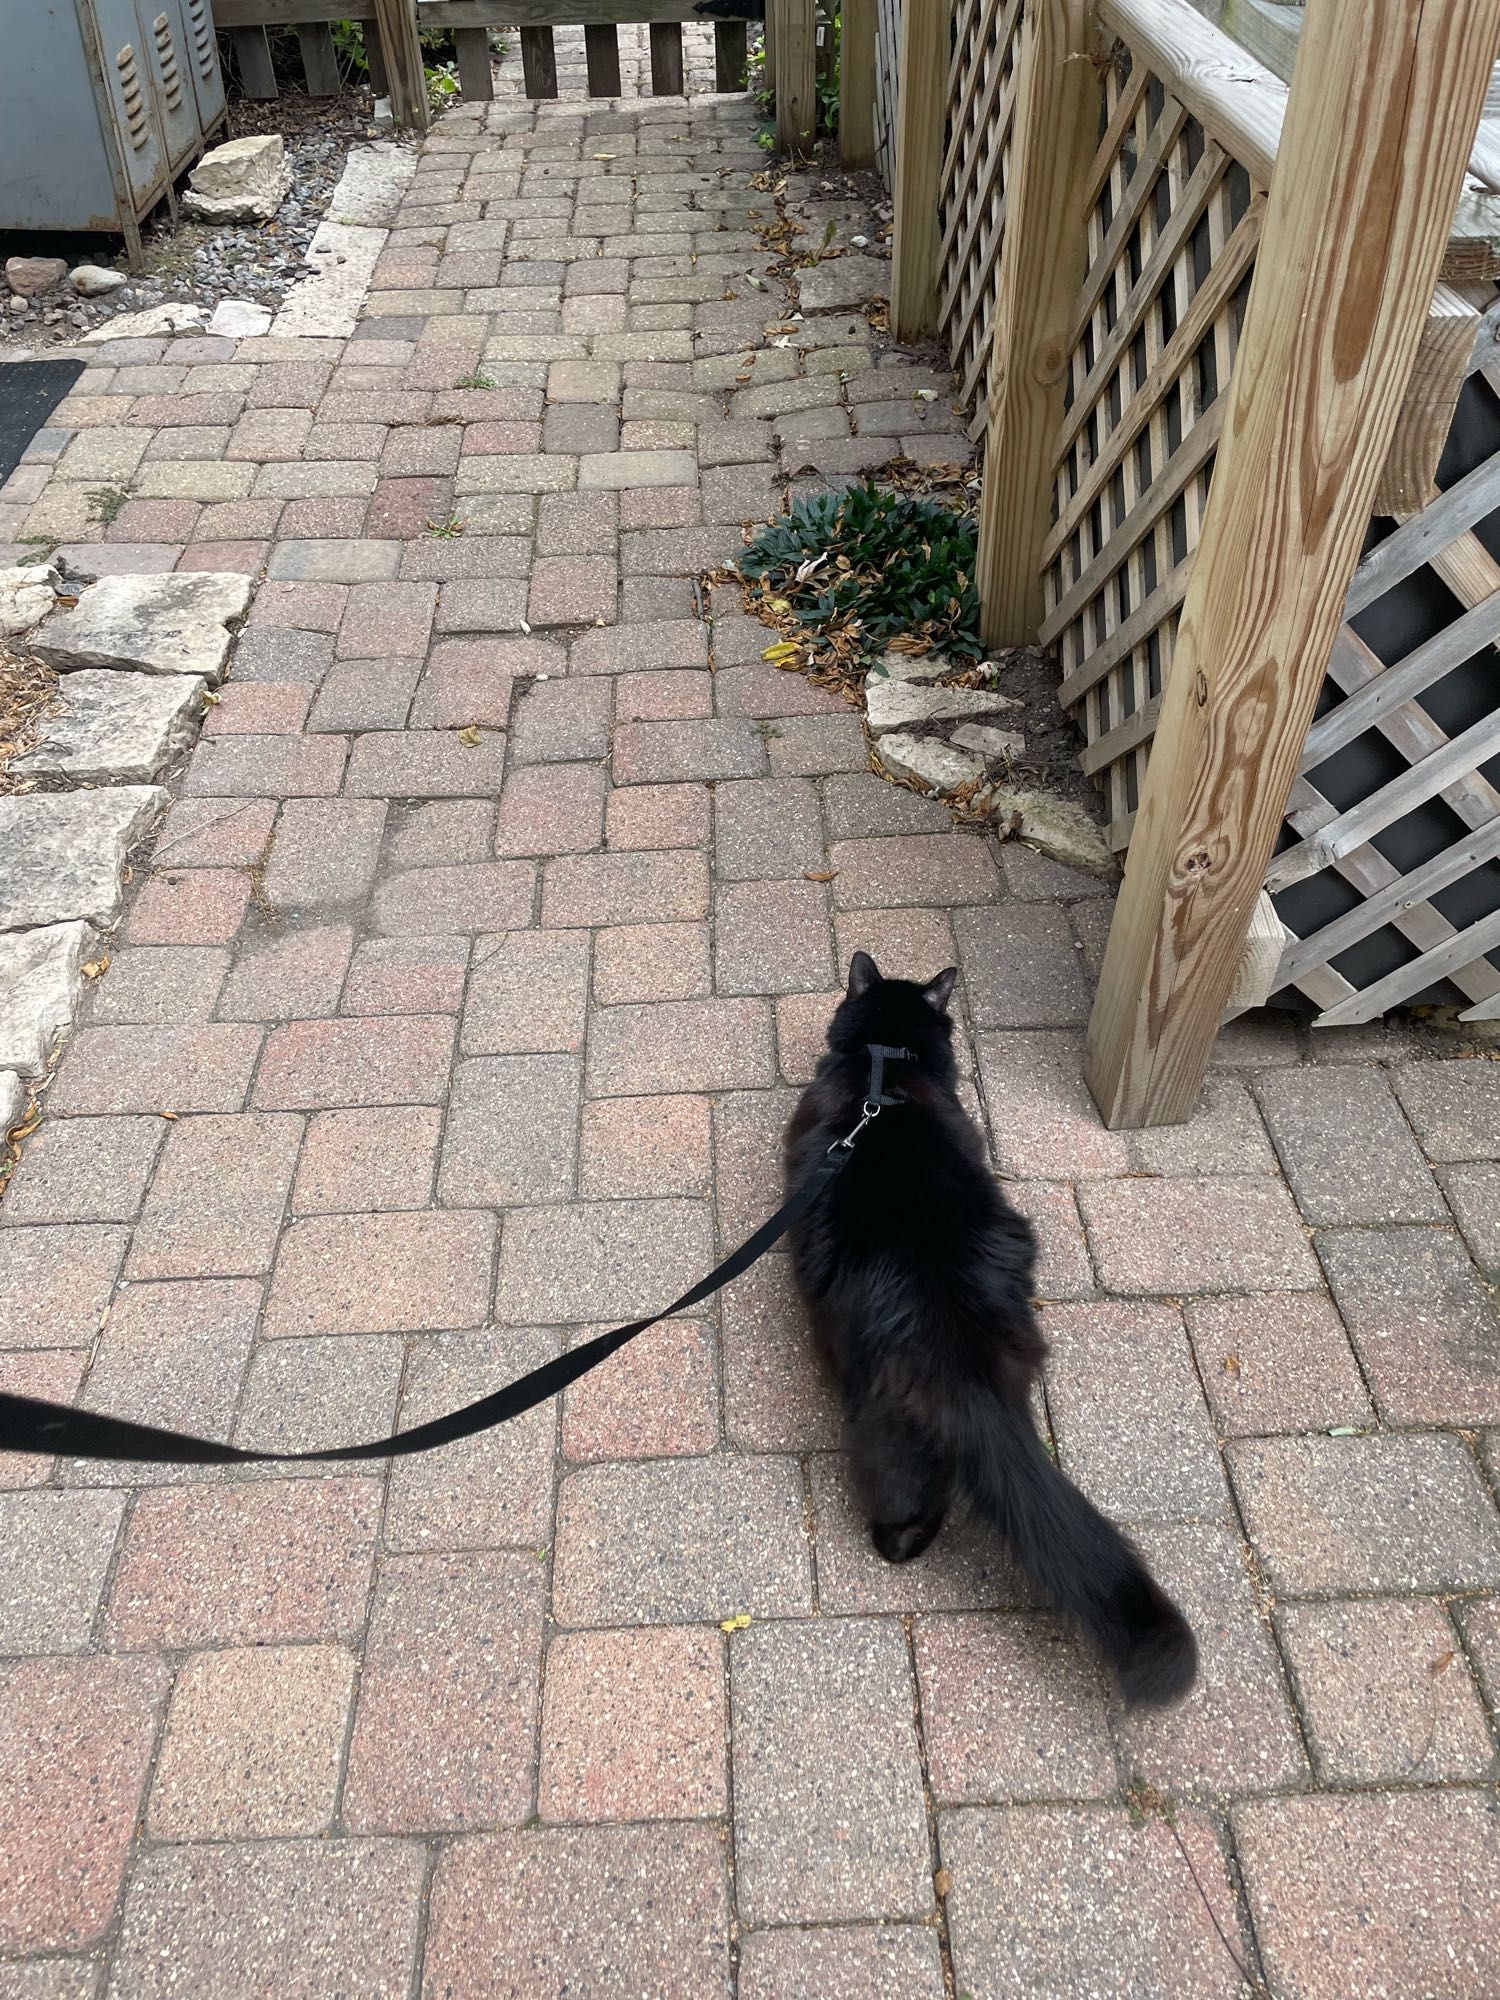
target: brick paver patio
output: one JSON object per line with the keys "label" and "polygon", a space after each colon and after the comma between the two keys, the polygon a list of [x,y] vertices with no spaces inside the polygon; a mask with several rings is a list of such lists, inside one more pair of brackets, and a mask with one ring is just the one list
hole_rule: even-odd
{"label": "brick paver patio", "polygon": [[[113,563],[266,569],[236,661],[0,1213],[0,1384],[271,1446],[340,1442],[451,1408],[615,1318],[659,1306],[774,1205],[778,1136],[854,947],[907,974],[960,962],[969,1098],[1044,1246],[1048,1416],[1062,1464],[1137,1534],[1199,1630],[1203,1684],[1177,1713],[1124,1721],[1089,1656],[1029,1602],[997,1547],[962,1522],[907,1571],[882,1566],[850,1511],[829,1399],[810,1371],[780,1256],[514,1428],[398,1466],[220,1477],[71,1463],[0,1462],[0,1989],[5,2000],[508,1995],[834,2000],[1274,1994],[1279,2000],[1500,1993],[1500,1333],[1500,1070],[1380,1028],[1319,1037],[1275,1019],[1226,1031],[1200,1114],[1183,1130],[1107,1135],[1079,1083],[1080,1035],[1108,912],[1096,885],[872,777],[854,716],[761,660],[764,631],[696,582],[783,493],[788,469],[878,460],[920,407],[842,316],[760,345],[780,300],[736,281],[767,268],[748,216],[760,167],[744,105],[461,110],[433,130],[355,338],[106,348],[54,421],[71,435],[25,526],[98,543]],[[106,530],[86,505],[104,464],[131,496]]]}

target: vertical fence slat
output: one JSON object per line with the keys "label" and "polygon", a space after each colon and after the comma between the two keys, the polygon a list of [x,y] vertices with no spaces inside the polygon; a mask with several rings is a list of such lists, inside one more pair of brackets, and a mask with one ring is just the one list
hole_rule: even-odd
{"label": "vertical fence slat", "polygon": [[387,75],[393,120],[398,125],[425,130],[430,121],[430,108],[416,18],[415,0],[373,0]]}
{"label": "vertical fence slat", "polygon": [[265,28],[257,26],[231,30],[231,41],[235,55],[242,89],[246,97],[256,101],[275,100],[279,94]]}
{"label": "vertical fence slat", "polygon": [[588,89],[591,97],[617,98],[621,93],[618,30],[614,24],[596,24],[585,25],[585,49]]}
{"label": "vertical fence slat", "polygon": [[809,149],[816,127],[816,29],[814,0],[767,0],[767,29],[774,23],[773,45],[774,65],[772,72],[776,103],[776,141],[778,154],[795,155]]}
{"label": "vertical fence slat", "polygon": [[875,115],[877,0],[842,0],[840,15],[840,86],[839,135],[841,164],[850,169],[870,168],[875,162]]}
{"label": "vertical fence slat", "polygon": [[467,100],[491,101],[495,95],[488,29],[480,27],[454,29],[453,33],[458,73],[463,96]]}
{"label": "vertical fence slat", "polygon": [[556,98],[558,94],[557,72],[554,39],[552,27],[521,27],[520,36],[525,94],[531,98]]}
{"label": "vertical fence slat", "polygon": [[746,87],[747,58],[747,24],[743,21],[720,21],[715,24],[714,44],[715,50],[715,90],[721,93],[741,92]]}
{"label": "vertical fence slat", "polygon": [[653,96],[680,96],[685,93],[681,22],[652,22],[649,26],[650,64]]}
{"label": "vertical fence slat", "polygon": [[389,94],[389,83],[377,22],[373,18],[360,23],[372,97],[379,99]]}
{"label": "vertical fence slat", "polygon": [[1180,1122],[1194,1106],[1283,815],[1437,278],[1500,33],[1500,0],[1309,0],[1213,481],[1090,1026],[1084,1074],[1111,1128]]}
{"label": "vertical fence slat", "polygon": [[948,88],[951,0],[904,0],[900,46],[900,93],[897,121],[890,323],[897,340],[918,340],[934,331],[937,316],[939,223],[938,202]]}
{"label": "vertical fence slat", "polygon": [[339,95],[341,81],[337,57],[329,23],[304,23],[297,28],[299,48],[304,70],[306,91],[309,97],[319,98]]}
{"label": "vertical fence slat", "polygon": [[1059,0],[1022,14],[1010,169],[989,382],[987,438],[976,577],[986,641],[993,646],[1034,644],[1043,613],[1041,553],[1051,511],[1053,444],[1063,415],[1063,392],[1071,348],[1070,325],[1088,254],[1084,191],[1099,129],[1100,85],[1088,48],[1089,0]]}

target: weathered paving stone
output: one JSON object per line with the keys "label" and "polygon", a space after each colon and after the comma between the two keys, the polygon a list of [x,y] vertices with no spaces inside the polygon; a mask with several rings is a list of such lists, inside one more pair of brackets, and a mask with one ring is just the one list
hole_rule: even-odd
{"label": "weathered paving stone", "polygon": [[98,946],[98,934],[85,922],[70,922],[13,934],[0,934],[0,1068],[32,1080],[44,1076],[58,1032],[68,1026],[77,1014],[84,982],[80,967]]}
{"label": "weathered paving stone", "polygon": [[113,1227],[79,1225],[67,1227],[9,1228],[0,1233],[0,1349],[76,1349],[91,1347],[124,1255],[127,1231]]}
{"label": "weathered paving stone", "polygon": [[[0,1923],[0,1948],[8,1952],[85,1949],[96,1943],[113,1921],[143,1798],[168,1680],[166,1665],[153,1657],[20,1660],[0,1670],[0,1878],[8,1885]],[[82,1999],[91,1989],[22,1984],[20,1994],[40,2000]],[[87,1814],[78,1811],[83,1796],[90,1800]]]}
{"label": "weathered paving stone", "polygon": [[887,261],[847,254],[800,270],[796,273],[799,301],[804,312],[837,312],[888,294],[891,282],[891,266]]}
{"label": "weathered paving stone", "polygon": [[538,1993],[606,1993],[671,1996],[671,2000],[720,2000],[728,1984],[728,1910],[724,1855],[716,1828],[658,1823],[641,1827],[563,1827],[490,1834],[447,1845],[434,1879],[426,1939],[424,1991],[434,2000],[440,1994],[483,1993],[497,2000],[535,2000]]}
{"label": "weathered paving stone", "polygon": [[1479,1424],[1500,1422],[1500,1315],[1459,1240],[1448,1231],[1410,1228],[1324,1230],[1316,1244],[1338,1306],[1383,1413],[1394,1424]]}
{"label": "weathered paving stone", "polygon": [[1430,1599],[1281,1606],[1276,1625],[1290,1662],[1319,1777],[1329,1785],[1418,1782],[1491,1778],[1500,1766],[1480,1702],[1447,1612]]}
{"label": "weathered paving stone", "polygon": [[433,1331],[481,1324],[488,1306],[494,1218],[476,1212],[314,1216],[293,1224],[282,1237],[263,1329],[268,1337],[357,1333]]}
{"label": "weathered paving stone", "polygon": [[108,576],[84,590],[76,607],[54,614],[30,643],[37,656],[64,671],[79,668],[125,669],[151,673],[199,675],[215,686],[223,677],[231,647],[231,630],[247,612],[254,589],[253,579],[237,573],[199,571],[160,576]]}
{"label": "weathered paving stone", "polygon": [[148,1830],[155,1838],[171,1841],[327,1833],[332,1818],[357,1663],[351,1650],[334,1645],[237,1648],[191,1656],[176,1680],[147,1815]]}
{"label": "weathered paving stone", "polygon": [[1318,1596],[1359,1591],[1435,1592],[1493,1587],[1500,1582],[1500,1521],[1471,1455],[1457,1438],[1439,1435],[1378,1435],[1365,1437],[1297,1437],[1239,1441],[1228,1446],[1226,1455],[1245,1524],[1273,1587],[1291,1596]]}
{"label": "weathered paving stone", "polygon": [[565,1054],[475,1056],[460,1061],[455,1072],[438,1181],[439,1200],[452,1206],[509,1206],[563,1200],[573,1192],[577,1160],[581,1065],[578,1056]]}
{"label": "weathered paving stone", "polygon": [[1367,1066],[1341,1065],[1267,1073],[1258,1079],[1255,1090],[1303,1217],[1311,1225],[1431,1222],[1447,1219],[1444,1204],[1431,1170],[1417,1147],[1383,1073]]}
{"label": "weathered paving stone", "polygon": [[895,1620],[794,1622],[752,1627],[731,1640],[737,1895],[742,1914],[749,1924],[926,1916],[934,1902],[919,1753],[912,1721],[913,1689],[905,1635]]}
{"label": "weathered paving stone", "polygon": [[766,1930],[742,1937],[739,1992],[742,2000],[941,2000],[945,1990],[937,1935],[932,1929],[916,1925],[880,1925]]}
{"label": "weathered paving stone", "polygon": [[719,1455],[588,1466],[565,1477],[559,1497],[553,1611],[562,1625],[581,1626],[716,1622],[747,1611],[754,1617],[802,1616],[812,1609],[810,1563],[802,1516],[801,1481],[795,1459]]}
{"label": "weathered paving stone", "polygon": [[595,1202],[532,1208],[509,1216],[503,1233],[496,1299],[496,1314],[507,1324],[547,1324],[646,1313],[667,1304],[693,1281],[710,1262],[711,1232],[707,1204],[692,1201],[664,1200],[638,1203]]}
{"label": "weathered paving stone", "polygon": [[0,932],[80,920],[100,925],[110,925],[121,908],[123,871],[130,848],[145,835],[167,804],[168,793],[158,786],[124,786],[88,793],[0,798]]}
{"label": "weathered paving stone", "polygon": [[36,747],[14,760],[13,769],[24,776],[58,776],[80,785],[151,785],[160,777],[172,759],[194,739],[202,712],[202,679],[185,674],[162,676],[85,670],[69,675],[60,690],[61,710],[42,718]]}
{"label": "weathered paving stone", "polygon": [[1487,1793],[1412,1791],[1244,1801],[1231,1808],[1231,1821],[1265,1969],[1273,1990],[1316,2000],[1337,2000],[1354,1993],[1420,1993],[1458,2000],[1500,1985],[1500,1820]]}
{"label": "weathered paving stone", "polygon": [[1162,1817],[1134,1818],[1123,1806],[970,1808],[942,1815],[939,1830],[940,1857],[952,1880],[947,1906],[957,1989],[977,2000],[995,2000],[1012,1993],[1047,1992],[1080,1996],[1193,1994],[1195,2000],[1236,2000],[1245,1990],[1238,1966],[1251,1963],[1225,1861],[1210,1821],[1196,1812],[1180,1811],[1170,1827]]}
{"label": "weathered paving stone", "polygon": [[545,1576],[533,1555],[472,1552],[387,1557],[377,1584],[350,1752],[343,1813],[351,1831],[395,1833],[520,1824],[530,1815]]}
{"label": "weathered paving stone", "polygon": [[287,1990],[293,1967],[297,1988],[309,1994],[344,1991],[374,1996],[407,1991],[419,1936],[427,1855],[423,1842],[341,1838],[323,1840],[289,1839],[196,1843],[150,1849],[138,1860],[127,1896],[112,1981],[117,2000],[165,2000],[174,1990],[242,1995]]}
{"label": "weathered paving stone", "polygon": [[88,1648],[123,1510],[125,1495],[105,1492],[83,1494],[36,1490],[0,1494],[0,1653],[9,1655],[77,1653]]}
{"label": "weathered paving stone", "polygon": [[722,1637],[711,1628],[669,1627],[620,1631],[560,1633],[548,1652],[546,1703],[540,1740],[539,1810],[546,1821],[599,1821],[690,1818],[722,1814],[727,1806],[725,1682]]}

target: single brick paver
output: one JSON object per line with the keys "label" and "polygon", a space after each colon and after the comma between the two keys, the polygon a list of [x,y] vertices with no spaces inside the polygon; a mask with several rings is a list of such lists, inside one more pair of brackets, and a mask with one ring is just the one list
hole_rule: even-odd
{"label": "single brick paver", "polygon": [[[1084,1085],[1084,1032],[1114,909],[1111,888],[876,776],[857,709],[763,656],[772,637],[727,571],[750,528],[819,483],[969,455],[948,375],[892,347],[861,303],[822,313],[806,294],[884,296],[885,225],[862,191],[783,175],[774,206],[799,228],[795,298],[759,231],[773,220],[748,100],[587,102],[579,35],[562,31],[558,102],[529,104],[507,47],[493,104],[453,106],[414,158],[351,339],[196,336],[98,345],[0,505],[8,532],[56,536],[77,571],[234,570],[257,584],[230,669],[128,894],[0,1201],[0,1387],[276,1451],[376,1445],[357,1466],[191,1467],[14,1455],[0,1466],[0,1987],[20,2000],[245,2000],[253,1993],[897,2000],[1060,1994],[1481,1994],[1495,1987],[1494,1720],[1500,1688],[1499,1064],[1394,1025],[1313,1034],[1289,1014],[1249,1014],[1221,1030],[1203,1098],[1182,1126],[1108,1133]],[[781,1196],[781,1133],[818,1061],[856,949],[919,982],[957,965],[954,1048],[962,1098],[1039,1245],[1033,1284],[1051,1349],[1035,1413],[1062,1467],[1128,1529],[1198,1635],[1200,1680],[1178,1709],[1126,1715],[1094,1649],[1064,1630],[966,1497],[915,1563],[879,1559],[840,1451],[841,1415],[781,1250],[514,1423],[394,1461],[378,1448],[681,1292],[760,1224]],[[111,525],[89,518],[101,486],[125,496]],[[690,90],[708,38],[688,32]]]}

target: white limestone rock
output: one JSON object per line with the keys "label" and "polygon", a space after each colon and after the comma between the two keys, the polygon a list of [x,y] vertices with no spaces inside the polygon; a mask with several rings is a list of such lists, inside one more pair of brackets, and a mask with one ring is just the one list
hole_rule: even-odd
{"label": "white limestone rock", "polygon": [[191,174],[182,202],[187,213],[209,221],[264,221],[274,215],[285,196],[290,178],[281,134],[248,135],[225,143],[206,153]]}
{"label": "white limestone rock", "polygon": [[82,337],[82,344],[100,344],[121,339],[153,338],[202,333],[208,316],[206,308],[195,304],[167,303],[118,316]]}
{"label": "white limestone rock", "polygon": [[108,296],[124,288],[129,282],[128,274],[106,267],[90,264],[81,264],[73,269],[69,277],[73,289],[80,297],[91,298]]}
{"label": "white limestone rock", "polygon": [[111,925],[120,912],[123,874],[129,849],[148,832],[167,804],[169,793],[160,786],[120,786],[93,791],[0,798],[0,933],[80,920],[102,927]]}
{"label": "white limestone rock", "polygon": [[13,768],[23,775],[59,776],[84,785],[150,784],[160,777],[176,754],[194,741],[202,711],[203,678],[184,674],[161,675],[92,669],[67,674],[59,686],[62,711],[45,717],[37,746],[13,761]]}
{"label": "white limestone rock", "polygon": [[158,674],[198,675],[216,686],[223,677],[231,649],[231,627],[245,617],[253,592],[253,580],[235,572],[201,572],[104,577],[84,590],[74,608],[52,614],[30,643],[33,654],[65,673],[88,667]]}
{"label": "white limestone rock", "polygon": [[214,309],[207,322],[207,332],[211,335],[237,339],[264,335],[269,330],[272,314],[269,308],[249,301],[235,300],[223,300]]}
{"label": "white limestone rock", "polygon": [[34,1081],[45,1075],[58,1031],[69,1027],[76,1014],[83,984],[82,965],[98,946],[98,935],[86,922],[76,921],[0,936],[0,1069]]}
{"label": "white limestone rock", "polygon": [[868,724],[872,734],[907,728],[916,723],[971,720],[1000,714],[1020,705],[1011,698],[992,690],[929,686],[866,676],[864,691]]}
{"label": "white limestone rock", "polygon": [[0,1139],[22,1121],[26,1103],[27,1085],[15,1071],[0,1071]]}
{"label": "white limestone rock", "polygon": [[1020,813],[1018,837],[1060,863],[1112,882],[1119,875],[1118,865],[1097,822],[1082,806],[1043,788],[1017,786],[1001,782],[986,788],[971,801],[977,810],[993,815],[1002,825]]}
{"label": "white limestone rock", "polygon": [[974,723],[965,723],[951,731],[949,741],[978,755],[989,765],[1021,756],[1025,748],[1025,737],[1020,733]]}
{"label": "white limestone rock", "polygon": [[888,649],[874,660],[869,670],[870,677],[877,681],[884,679],[905,682],[926,683],[934,681],[956,670],[955,663],[944,654],[936,652],[918,655]]}
{"label": "white limestone rock", "polygon": [[883,736],[876,745],[876,754],[882,765],[895,777],[912,780],[931,790],[946,793],[984,778],[985,765],[981,759],[937,737],[920,737],[893,731]]}
{"label": "white limestone rock", "polygon": [[56,591],[61,587],[61,573],[49,563],[0,568],[0,636],[13,637],[29,631],[54,609]]}

